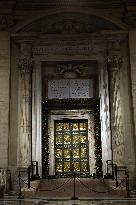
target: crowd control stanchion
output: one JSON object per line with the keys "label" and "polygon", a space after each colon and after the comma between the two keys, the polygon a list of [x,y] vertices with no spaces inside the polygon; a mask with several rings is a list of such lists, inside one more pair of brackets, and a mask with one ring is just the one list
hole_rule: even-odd
{"label": "crowd control stanchion", "polygon": [[21,186],[21,177],[20,170],[18,175],[19,181],[19,192],[17,200],[18,199],[24,199],[24,196],[22,195]]}
{"label": "crowd control stanchion", "polygon": [[76,181],[75,183],[76,178],[76,174],[74,172],[73,175],[73,195],[72,200],[78,200],[78,197],[76,197]]}
{"label": "crowd control stanchion", "polygon": [[126,172],[126,186],[127,198],[131,197],[130,196],[129,185],[129,174],[127,170]]}
{"label": "crowd control stanchion", "polygon": [[31,168],[32,167],[28,166],[28,189],[30,189],[30,178]]}
{"label": "crowd control stanchion", "polygon": [[38,171],[38,161],[32,161],[32,166],[31,164],[32,172],[31,180],[40,180],[40,177]]}

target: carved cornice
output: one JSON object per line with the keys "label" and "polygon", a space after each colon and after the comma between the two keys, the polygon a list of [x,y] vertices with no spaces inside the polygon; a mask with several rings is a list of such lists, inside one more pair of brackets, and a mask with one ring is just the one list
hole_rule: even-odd
{"label": "carved cornice", "polygon": [[11,28],[14,24],[13,17],[9,15],[0,15],[0,30],[3,30],[1,31],[6,30],[10,30]]}
{"label": "carved cornice", "polygon": [[31,58],[20,58],[18,61],[18,68],[19,68],[21,73],[31,73],[32,71],[33,59]]}
{"label": "carved cornice", "polygon": [[121,67],[123,62],[122,57],[115,55],[113,56],[108,56],[107,61],[107,62],[109,65],[111,69],[111,71],[119,71]]}

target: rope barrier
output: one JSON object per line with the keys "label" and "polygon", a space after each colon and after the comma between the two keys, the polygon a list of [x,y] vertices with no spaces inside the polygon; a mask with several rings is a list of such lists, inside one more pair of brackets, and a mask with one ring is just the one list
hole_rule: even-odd
{"label": "rope barrier", "polygon": [[[62,187],[68,183],[71,179],[70,177],[66,182],[55,188],[48,190],[41,190],[37,188],[35,188],[31,186],[29,187],[37,191],[53,191],[58,189]],[[28,183],[27,183],[22,179],[20,177],[20,179],[24,184],[28,185]]]}
{"label": "rope barrier", "polygon": [[78,178],[76,179],[86,188],[91,191],[98,193],[107,193],[117,189],[126,179],[126,178],[123,179],[118,185],[118,186],[112,189],[108,190],[104,192],[100,191],[97,191],[91,188],[90,188],[86,185]]}
{"label": "rope barrier", "polygon": [[[103,192],[104,191],[98,191],[91,188],[86,185],[78,178],[76,179],[86,188],[91,191],[98,193],[107,193],[117,189],[126,179],[125,177],[120,183],[119,183],[117,187],[111,189]],[[72,178],[69,178],[66,182],[55,188],[47,190],[41,190],[37,188],[35,188],[31,186],[29,187],[37,191],[53,191],[58,189],[62,187],[68,183]],[[28,186],[28,182],[27,184],[23,179],[20,178],[21,181]]]}

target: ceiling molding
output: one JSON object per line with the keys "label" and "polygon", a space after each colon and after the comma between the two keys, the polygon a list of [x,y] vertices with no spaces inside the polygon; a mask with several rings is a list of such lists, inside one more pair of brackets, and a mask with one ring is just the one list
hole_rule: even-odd
{"label": "ceiling molding", "polygon": [[81,9],[70,9],[72,10],[66,9],[52,9],[47,11],[46,14],[42,15],[38,16],[40,15],[30,18],[21,24],[22,23],[20,23],[14,27],[13,32],[14,33],[20,32],[18,31],[24,28],[23,27],[27,26],[27,25],[31,24],[35,21],[39,19],[42,19],[44,17],[48,17],[46,16],[50,17],[52,15],[63,13],[68,13],[72,12],[76,14],[93,15],[102,19],[107,20],[105,21],[110,22],[117,26],[121,29],[123,30],[127,30],[128,28],[128,26],[117,18],[114,17],[110,15],[102,13],[102,12],[90,9],[86,9],[84,10],[80,8]]}

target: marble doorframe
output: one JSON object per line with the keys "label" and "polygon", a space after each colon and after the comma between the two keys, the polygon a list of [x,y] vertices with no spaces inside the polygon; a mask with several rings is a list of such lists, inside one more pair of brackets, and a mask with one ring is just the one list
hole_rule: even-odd
{"label": "marble doorframe", "polygon": [[[47,56],[43,55],[35,55],[34,58],[33,78],[32,99],[32,131],[33,129],[32,136],[32,160],[37,161],[38,161],[39,167],[39,172],[42,177],[42,131],[41,127],[42,127],[41,117],[42,111],[41,113],[42,95],[42,87],[41,83],[42,79],[41,72],[41,66],[43,61],[55,60],[57,58],[52,59],[54,58],[49,59]],[[99,78],[99,86],[100,108],[100,112],[101,130],[102,152],[103,174],[107,173],[106,172],[106,161],[112,159],[111,140],[110,124],[109,101],[108,91],[107,72],[105,61],[105,56],[100,55],[99,52],[96,54],[91,56],[91,58],[89,57],[88,56],[88,60],[95,60],[98,62]],[[62,58],[60,55],[60,59],[56,60],[64,60],[63,61],[67,60],[67,58]],[[50,167],[50,174],[54,173],[54,172]],[[93,173],[92,169],[90,172]],[[37,90],[40,89],[40,92]],[[94,170],[94,164],[92,167],[93,167]]]}
{"label": "marble doorframe", "polygon": [[[42,96],[41,77],[42,79],[41,72],[41,61],[37,61],[36,59],[33,73],[32,102],[32,160],[37,161],[38,161],[39,167],[39,172],[41,177],[42,175],[42,124],[41,120],[42,110],[41,106],[42,102]],[[100,92],[102,93],[106,93],[106,100],[105,97],[101,95],[100,96],[100,111],[101,131],[102,151],[103,172],[104,175],[106,172],[106,160],[110,160],[112,156],[111,149],[111,136],[109,124],[110,124],[109,120],[109,109],[106,114],[105,111],[105,99],[108,104],[108,98],[107,94],[108,93],[103,91],[103,87],[101,84]],[[105,65],[100,63],[99,65],[100,73],[100,78],[102,78],[104,70]],[[93,162],[95,161],[93,156],[93,161],[90,167],[92,167],[90,170],[90,174],[95,173],[95,169],[94,171],[95,166]],[[50,167],[50,175],[54,174],[54,171],[52,167]],[[54,164],[54,163],[52,160],[52,164]],[[94,150],[94,149],[95,148],[91,149]],[[40,93],[39,91],[40,88]],[[61,115],[60,118],[62,117]],[[52,159],[53,160],[53,156]]]}

